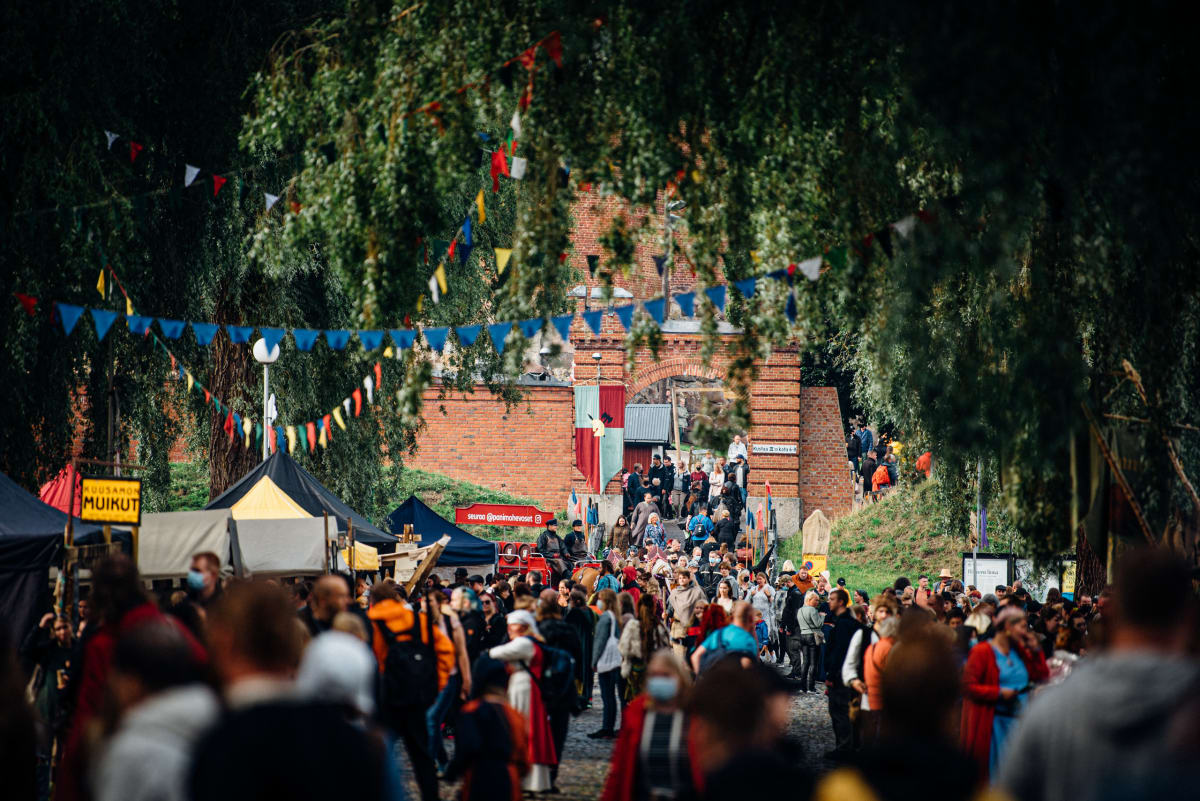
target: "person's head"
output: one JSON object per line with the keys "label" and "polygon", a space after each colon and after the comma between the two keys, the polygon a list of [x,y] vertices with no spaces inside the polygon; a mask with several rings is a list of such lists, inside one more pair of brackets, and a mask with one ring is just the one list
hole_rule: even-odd
{"label": "person's head", "polygon": [[732,590],[728,582],[722,581],[718,583],[717,594],[717,598],[732,598]]}
{"label": "person's head", "polygon": [[486,619],[490,619],[498,613],[498,609],[496,600],[493,595],[484,592],[480,597],[481,610]]}
{"label": "person's head", "polygon": [[1028,632],[1028,619],[1026,613],[1019,605],[1011,604],[1000,609],[994,619],[995,638],[1002,643],[1015,641],[1023,637]]}
{"label": "person's head", "polygon": [[915,739],[919,741],[949,741],[953,724],[953,712],[960,695],[961,681],[959,667],[949,637],[937,627],[927,625],[905,630],[898,643],[889,654],[886,669],[882,672],[881,685],[883,700],[882,725],[888,734],[901,740]]}
{"label": "person's head", "polygon": [[614,610],[621,616],[628,615],[633,615],[635,611],[632,593],[625,591],[616,594],[616,605]]}
{"label": "person's head", "polygon": [[677,708],[686,702],[688,692],[691,688],[691,674],[680,658],[669,649],[665,648],[655,652],[651,657],[646,667],[645,691],[655,709],[659,711],[666,711]]}
{"label": "person's head", "polygon": [[541,584],[542,578],[540,571],[534,570],[528,572],[526,582],[530,586]]}
{"label": "person's head", "polygon": [[868,594],[865,590],[857,589],[852,592],[852,602],[856,604],[865,604],[870,605],[870,599]]}
{"label": "person's head", "polygon": [[558,584],[558,594],[563,597],[568,596],[572,588],[570,580],[566,579],[562,579]]}
{"label": "person's head", "polygon": [[814,589],[810,589],[805,593],[804,602],[805,605],[815,607],[819,605],[820,601],[820,596]]}
{"label": "person's head", "polygon": [[[660,516],[656,513],[651,512],[648,518],[648,523],[652,525],[656,525],[660,524]],[[649,500],[649,498],[646,499]]]}
{"label": "person's head", "polygon": [[643,469],[643,465],[639,462],[634,464],[633,468],[633,472],[637,474],[641,473]]}
{"label": "person's head", "polygon": [[298,664],[301,646],[295,613],[287,596],[280,588],[263,582],[254,581],[235,584],[221,598],[208,615],[209,648],[214,668],[227,685],[255,675],[288,677]]}
{"label": "person's head", "polygon": [[849,594],[844,590],[839,588],[834,590],[829,594],[828,599],[830,610],[833,614],[839,614],[849,606]]}
{"label": "person's head", "polygon": [[619,613],[617,602],[616,592],[610,589],[602,589],[597,594],[597,606],[602,611],[612,611],[615,613]]}
{"label": "person's head", "polygon": [[628,525],[627,518],[623,515],[618,516],[615,526],[622,526],[627,527]]}
{"label": "person's head", "polygon": [[561,619],[561,610],[556,593],[552,590],[548,589],[543,592],[538,601],[536,607],[536,618],[539,623],[547,619]]}
{"label": "person's head", "polygon": [[318,579],[314,586],[309,605],[315,619],[327,622],[331,621],[336,614],[347,609],[351,601],[350,594],[346,583],[340,576],[326,575]]}
{"label": "person's head", "polygon": [[872,601],[871,606],[873,613],[873,622],[877,625],[881,623],[888,618],[899,614],[899,606],[895,598],[892,596],[880,594]]}
{"label": "person's head", "polygon": [[507,581],[503,580],[497,582],[494,588],[495,593],[502,599],[507,599],[512,593],[512,587]]}
{"label": "person's head", "polygon": [[201,598],[206,599],[211,598],[219,586],[220,559],[216,553],[206,551],[193,555],[187,580],[188,588]]}
{"label": "person's head", "polygon": [[810,580],[810,576],[809,572],[807,568],[802,565],[797,572],[797,576],[801,582],[806,582]]}
{"label": "person's head", "polygon": [[902,593],[906,588],[911,586],[911,581],[906,577],[902,576],[897,578],[893,584],[894,591],[898,594]]}
{"label": "person's head", "polygon": [[137,569],[131,560],[123,555],[116,555],[102,559],[93,570],[89,622],[97,622],[107,625],[116,625],[128,611],[148,601],[147,597],[140,580]]}
{"label": "person's head", "polygon": [[691,572],[685,567],[676,569],[676,584],[680,590],[687,590],[691,585]]}
{"label": "person's head", "polygon": [[1163,548],[1152,549],[1142,548],[1129,553],[1118,565],[1117,578],[1110,603],[1102,613],[1105,626],[1112,624],[1108,633],[1114,648],[1126,649],[1140,647],[1180,653],[1188,646],[1189,636],[1194,635],[1197,613],[1197,605],[1187,564],[1176,554]]}
{"label": "person's head", "polygon": [[506,619],[508,635],[513,641],[520,637],[537,635],[539,633],[536,621],[533,614],[527,610],[521,609],[509,613]]}
{"label": "person's head", "polygon": [[946,623],[952,628],[958,628],[962,626],[965,621],[966,616],[964,611],[961,607],[955,606],[949,609],[946,616]]}
{"label": "person's head", "polygon": [[1008,593],[1008,587],[1005,585],[996,585],[994,589],[994,593],[999,599],[1003,599]]}
{"label": "person's head", "polygon": [[[356,719],[371,715],[375,708],[375,686],[378,670],[374,656],[364,640],[336,628],[316,638],[305,649],[297,675],[296,690],[303,699],[334,705],[349,712]],[[347,617],[361,625],[361,620],[349,613],[340,613],[338,618]]]}
{"label": "person's head", "polygon": [[158,693],[176,687],[199,681],[201,677],[201,669],[191,645],[177,626],[165,621],[156,621],[134,627],[119,637],[114,648],[111,674],[109,685],[120,709],[125,710]]}
{"label": "person's head", "polygon": [[572,590],[569,598],[569,602],[572,607],[581,608],[586,606],[587,597],[581,589],[577,588]]}
{"label": "person's head", "polygon": [[920,574],[918,580],[918,588],[922,590],[928,590],[930,581],[928,575],[924,574]]}
{"label": "person's head", "polygon": [[59,646],[68,646],[72,643],[73,635],[70,620],[65,616],[58,616],[54,621],[52,630],[52,634],[55,641]]}
{"label": "person's head", "polygon": [[741,444],[742,442],[742,438],[740,434],[735,434],[733,438],[733,442],[736,444]]}
{"label": "person's head", "polygon": [[788,689],[777,672],[756,662],[744,669],[739,659],[727,658],[703,672],[689,694],[688,712],[695,725],[695,743],[699,761],[709,770],[714,770],[748,752],[760,749],[771,749],[788,728],[790,701]]}
{"label": "person's head", "polygon": [[755,582],[757,586],[761,588],[765,586],[767,582],[767,575],[763,572],[759,572],[754,575]]}
{"label": "person's head", "polygon": [[582,534],[583,525],[582,520],[576,519],[572,521],[572,529],[573,533],[578,534]]}
{"label": "person's head", "polygon": [[732,624],[737,626],[749,632],[753,633],[754,623],[754,608],[748,601],[735,601],[730,615]]}
{"label": "person's head", "polygon": [[551,518],[546,521],[546,530],[553,533],[557,533],[558,522],[556,518]]}
{"label": "person's head", "polygon": [[720,562],[720,555],[715,551],[710,551],[708,558],[708,564],[712,567],[716,567]]}
{"label": "person's head", "polygon": [[370,643],[370,635],[361,617],[353,613],[347,611],[338,613],[332,621],[331,630],[337,631],[349,634],[354,636],[365,643]]}

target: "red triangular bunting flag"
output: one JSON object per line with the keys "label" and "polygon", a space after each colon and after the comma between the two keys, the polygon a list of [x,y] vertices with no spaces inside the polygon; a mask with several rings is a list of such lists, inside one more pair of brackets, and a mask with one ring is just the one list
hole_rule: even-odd
{"label": "red triangular bunting flag", "polygon": [[206,406],[210,403],[211,399],[211,395],[208,389],[204,389],[205,401]]}
{"label": "red triangular bunting flag", "polygon": [[138,142],[130,141],[130,157],[131,163],[134,163],[139,154],[144,150],[144,146]]}
{"label": "red triangular bunting flag", "polygon": [[525,88],[519,99],[519,108],[521,112],[526,112],[531,103],[532,95],[532,80]]}
{"label": "red triangular bunting flag", "polygon": [[381,375],[381,363],[377,361],[374,365],[375,381],[375,387],[376,391],[381,391],[382,380]]}
{"label": "red triangular bunting flag", "polygon": [[490,173],[493,181],[493,192],[499,192],[499,175],[509,176],[509,170],[506,158],[502,148],[492,153]]}
{"label": "red triangular bunting flag", "polygon": [[169,354],[171,363],[171,371],[173,374],[177,372],[177,364],[176,359],[173,354]]}
{"label": "red triangular bunting flag", "polygon": [[562,68],[562,50],[561,35],[557,30],[546,37],[543,46],[548,56],[550,57],[557,67]]}
{"label": "red triangular bunting flag", "polygon": [[362,404],[362,394],[361,389],[356,388],[352,393],[352,398],[353,396],[355,406],[354,413],[356,417],[360,415]]}
{"label": "red triangular bunting flag", "polygon": [[453,259],[456,252],[457,240],[452,240],[448,248],[447,253],[447,259]]}
{"label": "red triangular bunting flag", "polygon": [[299,214],[302,208],[301,204],[295,201],[291,201],[290,204],[291,209],[294,214]]}
{"label": "red triangular bunting flag", "polygon": [[525,51],[518,57],[521,64],[528,69],[532,69],[535,64],[536,58],[536,46],[534,46]]}
{"label": "red triangular bunting flag", "polygon": [[306,423],[307,441],[310,452],[314,452],[317,438],[315,422],[311,421]]}
{"label": "red triangular bunting flag", "polygon": [[333,436],[333,431],[331,427],[331,414],[327,414],[322,417],[324,429],[327,433],[328,440],[332,442]]}
{"label": "red triangular bunting flag", "polygon": [[227,415],[226,419],[222,428],[229,437],[231,444],[234,439],[234,424],[232,410],[230,410]]}
{"label": "red triangular bunting flag", "polygon": [[25,311],[30,317],[34,316],[37,299],[28,295],[20,293],[14,293],[15,297],[18,299]]}
{"label": "red triangular bunting flag", "polygon": [[218,175],[213,175],[213,196],[216,197],[223,186],[227,181],[227,179]]}
{"label": "red triangular bunting flag", "polygon": [[274,453],[277,447],[277,435],[274,427],[269,427],[267,431],[269,435],[269,445],[271,453]]}

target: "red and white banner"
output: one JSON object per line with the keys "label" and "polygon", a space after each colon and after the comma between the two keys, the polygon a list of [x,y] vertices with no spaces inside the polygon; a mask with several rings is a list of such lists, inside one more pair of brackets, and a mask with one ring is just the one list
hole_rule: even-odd
{"label": "red and white banner", "polygon": [[554,517],[552,513],[540,510],[533,506],[523,505],[483,504],[475,503],[468,507],[455,509],[455,524],[490,525],[521,527],[542,527],[550,519]]}

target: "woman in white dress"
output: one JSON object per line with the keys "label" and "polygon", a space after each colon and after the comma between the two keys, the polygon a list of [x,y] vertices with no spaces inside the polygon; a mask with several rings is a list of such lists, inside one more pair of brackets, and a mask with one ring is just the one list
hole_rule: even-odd
{"label": "woman in white dress", "polygon": [[768,640],[772,642],[776,641],[778,636],[777,621],[773,604],[774,590],[767,582],[767,578],[765,572],[758,572],[755,577],[756,584],[751,588],[749,598],[754,608],[762,613],[763,619],[768,628]]}
{"label": "woman in white dress", "polygon": [[550,768],[558,763],[547,711],[536,679],[540,680],[543,667],[542,639],[535,618],[528,610],[518,610],[509,614],[506,619],[510,642],[489,649],[489,654],[492,658],[508,664],[510,673],[508,688],[508,703],[519,713],[526,724],[531,768],[521,785],[524,791],[534,793],[547,792],[551,787]]}

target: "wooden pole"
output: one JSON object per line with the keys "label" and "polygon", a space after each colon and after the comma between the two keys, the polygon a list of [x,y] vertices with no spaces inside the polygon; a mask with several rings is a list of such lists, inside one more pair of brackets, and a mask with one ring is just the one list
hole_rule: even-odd
{"label": "wooden pole", "polygon": [[332,573],[331,564],[337,564],[331,553],[331,546],[329,538],[329,518],[327,510],[323,510],[325,545],[325,564],[326,574]]}
{"label": "wooden pole", "polygon": [[405,585],[406,595],[411,598],[413,591],[420,585],[433,569],[449,541],[449,536],[444,536],[430,548],[426,556],[414,571],[413,574]]}

